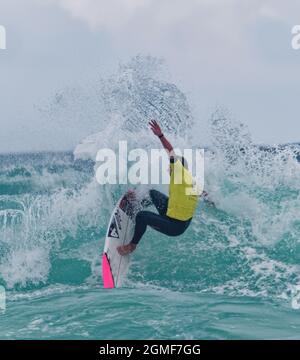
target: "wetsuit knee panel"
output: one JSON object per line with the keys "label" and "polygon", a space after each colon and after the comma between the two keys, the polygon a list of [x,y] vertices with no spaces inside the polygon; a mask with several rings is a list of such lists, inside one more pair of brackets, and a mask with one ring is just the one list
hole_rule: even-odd
{"label": "wetsuit knee panel", "polygon": [[141,210],[143,211],[139,211],[136,216],[136,222],[142,221],[144,219],[148,217],[149,211],[145,211]]}

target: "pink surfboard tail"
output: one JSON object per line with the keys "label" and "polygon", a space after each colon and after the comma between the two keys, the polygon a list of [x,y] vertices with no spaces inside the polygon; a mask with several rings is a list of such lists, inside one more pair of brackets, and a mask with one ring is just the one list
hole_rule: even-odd
{"label": "pink surfboard tail", "polygon": [[108,258],[106,253],[103,253],[102,260],[102,276],[103,280],[104,288],[115,288],[113,276],[111,270],[111,269]]}

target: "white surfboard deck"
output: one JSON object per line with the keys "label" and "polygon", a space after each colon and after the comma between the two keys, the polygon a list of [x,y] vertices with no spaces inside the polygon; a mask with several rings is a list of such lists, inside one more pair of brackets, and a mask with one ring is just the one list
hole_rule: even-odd
{"label": "white surfboard deck", "polygon": [[134,205],[134,201],[130,200],[127,193],[121,197],[117,203],[110,219],[107,231],[102,259],[102,275],[104,288],[113,288],[122,286],[128,270],[130,262],[130,255],[121,256],[117,251],[117,247],[128,243],[131,241],[134,231],[136,210]]}

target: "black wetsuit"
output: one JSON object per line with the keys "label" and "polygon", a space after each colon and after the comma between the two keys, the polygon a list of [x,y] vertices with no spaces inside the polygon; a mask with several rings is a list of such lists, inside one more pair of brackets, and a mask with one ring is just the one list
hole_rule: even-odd
{"label": "black wetsuit", "polygon": [[150,193],[151,203],[144,202],[144,206],[150,205],[152,203],[156,208],[159,214],[154,213],[149,211],[141,211],[137,213],[136,218],[136,222],[134,235],[131,243],[136,244],[139,242],[146,230],[147,226],[149,226],[158,231],[164,234],[171,236],[177,236],[182,234],[186,230],[190,223],[191,219],[184,221],[179,220],[171,218],[166,215],[168,206],[168,202],[169,198],[161,192],[154,190],[150,190],[149,195]]}

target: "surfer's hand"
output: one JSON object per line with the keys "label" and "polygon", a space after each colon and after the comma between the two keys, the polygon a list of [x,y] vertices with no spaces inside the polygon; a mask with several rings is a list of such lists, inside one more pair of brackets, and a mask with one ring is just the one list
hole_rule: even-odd
{"label": "surfer's hand", "polygon": [[149,123],[149,124],[151,128],[151,129],[156,136],[161,136],[162,134],[162,133],[161,129],[156,120],[151,120]]}

